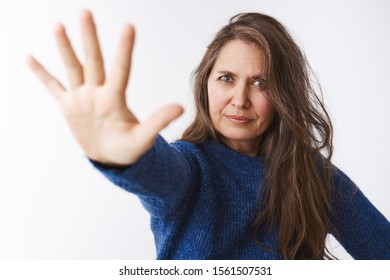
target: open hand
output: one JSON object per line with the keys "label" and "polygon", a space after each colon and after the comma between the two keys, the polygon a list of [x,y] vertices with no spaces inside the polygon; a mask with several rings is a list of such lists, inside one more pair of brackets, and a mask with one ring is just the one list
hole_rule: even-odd
{"label": "open hand", "polygon": [[158,133],[183,112],[183,107],[174,104],[166,106],[158,110],[143,123],[139,123],[136,118],[126,105],[125,93],[130,73],[132,51],[134,43],[134,28],[130,25],[125,25],[123,29],[111,72],[106,78],[104,69],[103,60],[92,15],[89,11],[83,11],[80,16],[80,20],[85,57],[85,65],[81,64],[76,55],[66,34],[64,26],[60,23],[55,29],[55,38],[70,81],[70,86],[68,90],[34,58],[30,55],[27,60],[28,65],[49,91],[58,101],[72,132],[86,154],[91,159],[105,164],[122,166],[135,163],[147,150],[151,148]]}

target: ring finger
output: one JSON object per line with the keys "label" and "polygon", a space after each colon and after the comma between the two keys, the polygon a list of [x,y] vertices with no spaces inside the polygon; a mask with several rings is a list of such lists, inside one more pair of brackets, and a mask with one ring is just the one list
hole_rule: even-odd
{"label": "ring finger", "polygon": [[75,88],[81,86],[84,81],[83,73],[83,69],[75,53],[68,37],[65,30],[64,26],[60,23],[55,29],[55,36],[57,44],[59,50],[66,69],[71,88]]}

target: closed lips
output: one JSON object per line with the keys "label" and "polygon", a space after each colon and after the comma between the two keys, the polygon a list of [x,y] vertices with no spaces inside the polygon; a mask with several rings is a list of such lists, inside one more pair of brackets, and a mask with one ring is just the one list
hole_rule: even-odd
{"label": "closed lips", "polygon": [[234,121],[241,122],[248,122],[252,120],[253,119],[244,116],[232,115],[226,115],[228,118]]}

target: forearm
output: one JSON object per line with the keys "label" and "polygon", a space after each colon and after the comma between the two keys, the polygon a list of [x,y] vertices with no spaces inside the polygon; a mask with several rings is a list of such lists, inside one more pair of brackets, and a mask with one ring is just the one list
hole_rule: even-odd
{"label": "forearm", "polygon": [[152,148],[148,151],[134,164],[130,166],[107,166],[91,161],[94,166],[106,177],[116,185],[138,196],[147,210],[154,216],[165,216],[177,210],[184,203],[194,184],[196,176],[196,170],[181,152],[169,144],[160,136],[158,136]]}

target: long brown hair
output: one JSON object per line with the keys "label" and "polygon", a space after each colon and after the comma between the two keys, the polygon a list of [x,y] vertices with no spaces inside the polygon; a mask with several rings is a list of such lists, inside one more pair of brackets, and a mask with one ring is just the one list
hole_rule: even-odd
{"label": "long brown hair", "polygon": [[257,13],[243,13],[232,17],[229,23],[219,31],[209,46],[200,64],[194,72],[194,87],[196,114],[194,121],[184,132],[182,139],[199,145],[210,138],[220,143],[219,135],[212,126],[208,106],[207,80],[223,46],[230,41],[237,39],[255,44],[264,52],[266,64],[267,80],[266,91],[277,112],[271,125],[262,135],[259,155],[263,157],[265,166],[265,179],[259,193],[258,211],[252,226],[253,238],[262,246],[258,238],[259,227],[266,226],[269,230],[278,229],[278,239],[281,252],[285,259],[321,259],[333,257],[327,250],[325,245],[327,234],[330,228],[330,168],[333,149],[332,140],[332,125],[322,100],[322,92],[304,55],[284,26],[272,17]]}

